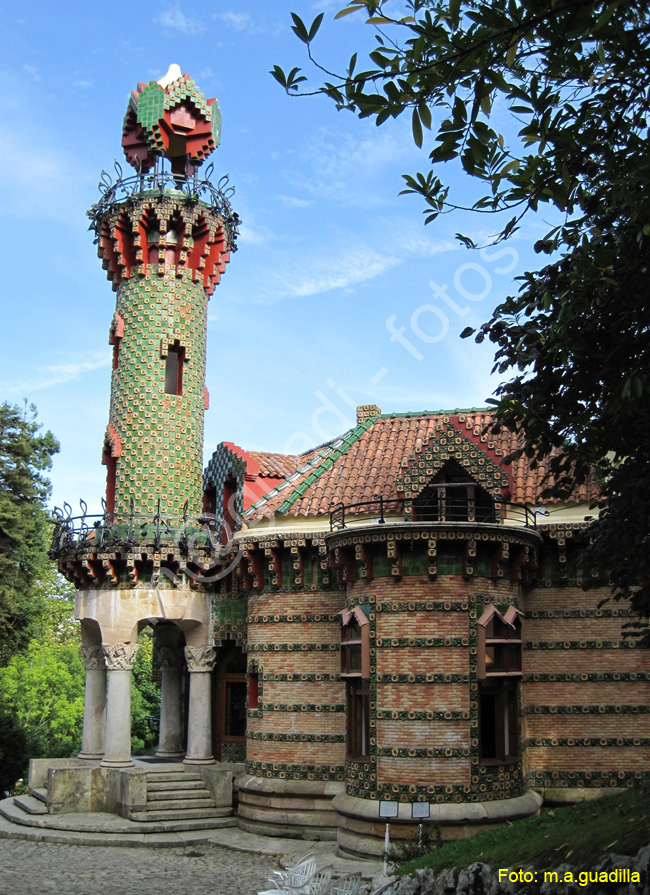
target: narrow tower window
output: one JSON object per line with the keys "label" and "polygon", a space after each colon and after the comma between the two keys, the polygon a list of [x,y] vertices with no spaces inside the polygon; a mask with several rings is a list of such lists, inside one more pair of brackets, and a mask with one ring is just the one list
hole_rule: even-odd
{"label": "narrow tower window", "polygon": [[350,610],[342,610],[341,615],[341,678],[346,681],[347,710],[346,714],[347,726],[346,745],[348,758],[356,760],[369,758],[370,754],[369,748],[370,732],[369,720],[370,716],[370,694],[369,681],[370,675],[369,630],[368,620],[361,607],[357,606]]}
{"label": "narrow tower window", "polygon": [[522,632],[520,612],[511,605],[503,615],[491,604],[486,608],[478,622],[478,664],[477,673],[479,684],[479,742],[480,758],[483,763],[503,763],[515,760],[519,753],[519,721],[518,717],[519,683],[522,676]]}
{"label": "narrow tower window", "polygon": [[166,358],[165,377],[165,394],[176,395],[182,396],[183,391],[183,369],[185,358],[185,349],[176,342],[173,346],[169,347]]}
{"label": "narrow tower window", "polygon": [[116,484],[117,474],[117,459],[111,455],[110,450],[105,448],[102,460],[103,464],[107,466],[106,508],[107,514],[112,517],[115,512]]}

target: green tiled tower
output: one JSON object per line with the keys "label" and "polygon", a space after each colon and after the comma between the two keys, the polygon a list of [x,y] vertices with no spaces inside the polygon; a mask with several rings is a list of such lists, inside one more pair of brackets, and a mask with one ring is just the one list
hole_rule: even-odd
{"label": "green tiled tower", "polygon": [[[208,182],[198,180],[197,168],[213,149],[221,118],[217,102],[205,99],[187,75],[180,75],[170,82],[168,78],[139,87],[132,95],[125,120],[123,143],[128,161],[135,167],[138,174],[111,187],[91,213],[97,234],[98,252],[118,297],[110,331],[110,341],[114,349],[109,420],[104,442],[103,461],[107,467],[106,511],[119,519],[132,511],[149,519],[159,511],[168,522],[181,516],[198,517],[202,508],[203,416],[208,403],[205,379],[207,304],[234,247],[237,220],[224,193]],[[151,107],[138,114],[138,98],[145,100],[152,92],[164,94],[164,102],[158,103],[160,118],[153,121]],[[165,158],[171,170],[164,170]]]}

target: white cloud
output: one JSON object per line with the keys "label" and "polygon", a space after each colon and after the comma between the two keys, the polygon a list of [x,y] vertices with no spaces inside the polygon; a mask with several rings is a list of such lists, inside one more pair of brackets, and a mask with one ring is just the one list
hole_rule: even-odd
{"label": "white cloud", "polygon": [[61,364],[42,365],[35,368],[35,374],[31,377],[18,381],[8,381],[0,382],[0,388],[9,393],[21,393],[50,388],[59,385],[78,379],[86,373],[109,366],[112,358],[111,352],[101,351],[84,360],[76,360]]}
{"label": "white cloud", "polygon": [[37,82],[41,80],[40,76],[39,76],[37,67],[30,65],[26,64],[22,66],[23,70],[29,77],[31,81]]}
{"label": "white cloud", "polygon": [[398,257],[381,254],[372,249],[360,247],[348,251],[335,258],[329,257],[309,261],[306,265],[308,272],[296,271],[292,273],[288,271],[285,275],[284,294],[290,297],[305,297],[355,285],[374,278],[402,262]]}
{"label": "white cloud", "polygon": [[354,135],[338,128],[321,127],[298,152],[300,164],[296,164],[294,158],[283,173],[286,179],[300,194],[344,206],[373,207],[387,204],[402,187],[401,178],[395,178],[393,195],[389,195],[384,179],[388,170],[392,171],[396,163],[407,163],[412,154],[412,139],[409,134],[407,140],[401,123],[396,123],[377,132],[376,128],[364,130],[364,124],[360,123]]}
{"label": "white cloud", "polygon": [[302,199],[297,197],[284,195],[277,195],[273,197],[287,207],[292,208],[304,208],[311,207],[314,203],[310,200]]}
{"label": "white cloud", "polygon": [[153,21],[162,26],[165,30],[190,36],[202,34],[205,30],[204,24],[200,19],[186,16],[177,4],[160,13]]}
{"label": "white cloud", "polygon": [[253,23],[252,17],[247,12],[236,12],[229,11],[221,13],[217,13],[213,16],[220,20],[233,29],[238,31],[247,30],[251,30]]}
{"label": "white cloud", "polygon": [[268,238],[262,231],[256,229],[248,224],[243,224],[239,226],[238,239],[238,243],[246,243],[254,245],[260,245],[266,242]]}
{"label": "white cloud", "polygon": [[95,172],[89,173],[68,150],[54,145],[49,134],[45,135],[43,142],[30,149],[29,164],[16,164],[16,160],[24,156],[24,145],[16,135],[21,128],[0,127],[0,215],[22,218],[54,219],[77,228],[83,228],[84,209],[88,207],[88,195],[94,196],[91,185],[97,180]]}
{"label": "white cloud", "polygon": [[258,20],[246,12],[241,12],[227,11],[220,13],[215,13],[214,18],[224,23],[228,27],[238,32],[245,32],[249,34],[269,34],[274,35],[280,33],[283,29],[282,25],[271,26]]}
{"label": "white cloud", "polygon": [[89,88],[93,86],[94,81],[81,79],[73,82],[75,87],[84,88]]}

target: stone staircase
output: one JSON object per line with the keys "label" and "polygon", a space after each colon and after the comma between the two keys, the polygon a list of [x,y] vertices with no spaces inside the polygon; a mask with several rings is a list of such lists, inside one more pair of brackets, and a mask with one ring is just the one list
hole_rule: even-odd
{"label": "stone staircase", "polygon": [[199,772],[185,770],[178,771],[155,771],[147,772],[146,799],[146,810],[129,810],[129,820],[142,823],[150,823],[163,822],[168,829],[172,824],[174,830],[184,830],[216,828],[236,825],[237,821],[232,815],[232,807],[217,808],[210,792],[205,785]]}
{"label": "stone staircase", "polygon": [[[138,767],[125,770],[121,788],[135,786],[131,800],[125,799],[123,814],[111,813],[101,809],[61,810],[57,805],[57,795],[49,791],[49,779],[45,786],[31,784],[29,794],[0,800],[0,838],[19,838],[68,843],[81,842],[97,845],[140,845],[172,847],[208,841],[219,830],[238,826],[231,801],[232,774],[209,773],[207,769],[190,769],[179,763],[171,764],[158,763],[151,770],[138,761]],[[90,796],[84,783],[79,789],[84,796]],[[55,788],[61,798],[62,787],[57,781]],[[42,784],[42,773],[33,784]],[[92,773],[84,768],[84,774]]]}

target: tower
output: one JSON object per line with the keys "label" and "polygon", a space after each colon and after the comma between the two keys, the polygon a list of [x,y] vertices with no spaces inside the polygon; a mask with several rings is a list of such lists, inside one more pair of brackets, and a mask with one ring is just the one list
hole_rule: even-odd
{"label": "tower", "polygon": [[190,77],[173,64],[163,79],[140,85],[131,94],[123,126],[122,147],[136,174],[111,186],[90,213],[100,257],[118,297],[109,335],[113,356],[109,420],[104,440],[102,459],[107,468],[106,511],[117,519],[133,512],[144,520],[161,513],[168,523],[177,517],[201,514],[202,490],[203,415],[208,403],[205,376],[207,305],[233,250],[238,220],[222,190],[198,178],[198,168],[219,144],[221,116],[216,99],[206,99]]}
{"label": "tower", "polygon": [[[80,520],[59,514],[51,555],[58,557],[60,571],[77,586],[76,615],[81,623],[86,679],[83,743],[79,758],[110,770],[133,766],[130,748],[130,679],[140,631],[147,625],[155,627],[158,665],[162,671],[159,758],[184,758],[188,764],[213,764],[211,737],[211,673],[215,661],[208,590],[201,572],[214,566],[215,544],[202,511],[203,416],[208,403],[205,379],[207,304],[235,247],[238,219],[230,205],[226,176],[216,185],[199,177],[199,168],[220,142],[221,113],[216,99],[206,99],[190,77],[173,64],[162,80],[142,83],[131,93],[122,131],[122,147],[134,174],[125,178],[118,164],[116,182],[102,174],[102,196],[89,212],[100,258],[117,297],[108,337],[113,349],[110,407],[102,458],[108,472],[104,514],[94,525],[88,524],[84,503]],[[190,676],[186,725],[181,689],[184,668]]]}

